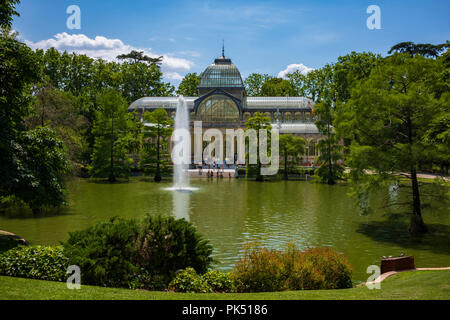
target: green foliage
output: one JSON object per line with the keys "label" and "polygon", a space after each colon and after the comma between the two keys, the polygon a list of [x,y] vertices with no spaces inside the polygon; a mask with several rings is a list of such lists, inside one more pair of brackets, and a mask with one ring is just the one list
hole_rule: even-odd
{"label": "green foliage", "polygon": [[[352,168],[352,179],[357,183],[367,181],[367,169],[376,172],[380,178],[388,180],[396,179],[397,172],[408,173],[411,180],[411,197],[408,203],[411,207],[412,218],[410,228],[411,232],[425,232],[426,228],[421,220],[421,213],[420,190],[417,178],[417,171],[420,163],[445,161],[445,156],[440,152],[445,152],[446,148],[438,148],[439,142],[435,145],[429,143],[430,133],[435,129],[435,125],[443,115],[448,114],[448,105],[446,101],[446,95],[441,95],[439,99],[436,93],[436,82],[440,80],[437,75],[442,74],[442,64],[438,61],[418,55],[411,58],[409,54],[396,54],[383,60],[372,72],[368,78],[358,83],[352,91],[352,97],[342,109],[336,122],[340,132],[352,139],[349,157],[349,163]],[[377,184],[367,183],[368,188]]]}
{"label": "green foliage", "polygon": [[132,50],[130,53],[117,56],[118,60],[127,60],[131,63],[135,63],[144,62],[149,64],[150,65],[154,65],[158,67],[162,64],[163,56],[161,56],[157,58],[152,58],[148,56],[144,55],[144,51],[138,51]]}
{"label": "green foliage", "polygon": [[254,73],[252,74],[251,74],[245,79],[244,83],[246,90],[247,95],[251,97],[256,96],[261,96],[262,88],[265,82],[272,78],[272,77],[266,74],[262,74]]}
{"label": "green foliage", "polygon": [[448,49],[450,45],[449,41],[446,42],[448,43],[436,45],[430,44],[415,44],[412,42],[402,42],[394,46],[389,50],[388,54],[397,53],[408,53],[412,57],[416,55],[422,55],[426,57],[432,57],[437,58],[443,50]]}
{"label": "green foliage", "polygon": [[280,154],[284,159],[284,167],[283,176],[286,181],[288,178],[288,173],[289,169],[292,165],[292,164],[297,162],[302,154],[304,154],[305,140],[301,137],[296,137],[289,134],[280,136],[279,144]]}
{"label": "green foliage", "polygon": [[169,165],[171,161],[169,150],[169,141],[173,130],[170,125],[173,125],[173,120],[168,115],[165,109],[160,108],[151,112],[144,113],[144,120],[153,125],[144,127],[143,146],[143,150],[140,164],[144,171],[144,175],[154,175],[154,180],[159,183],[162,179],[162,175],[169,173],[170,169]]}
{"label": "green foliage", "polygon": [[99,223],[87,229],[81,231],[71,232],[68,240],[64,243],[65,253],[69,260],[71,265],[78,265],[82,271],[82,280],[84,284],[112,287],[129,287],[138,272],[138,268],[132,263],[135,250],[135,243],[138,231],[138,225],[136,221],[116,218],[109,220],[111,221]]}
{"label": "green foliage", "polygon": [[288,80],[286,80],[279,78],[271,78],[267,80],[266,80],[262,86],[261,89],[261,93],[260,91],[261,96],[272,96],[279,97],[290,96],[294,96],[296,95],[296,91]]}
{"label": "green foliage", "polygon": [[295,91],[297,97],[298,96],[306,96],[306,83],[307,75],[305,75],[299,70],[297,70],[293,72],[286,75],[287,80],[288,80]]}
{"label": "green foliage", "polygon": [[31,92],[31,87],[39,78],[38,60],[36,55],[25,45],[19,42],[8,34],[0,33],[0,80],[2,93],[0,99],[0,194],[5,195],[13,195],[16,182],[21,179],[18,167],[20,158],[17,153],[21,150],[19,142],[26,128],[22,119],[30,113],[30,103],[32,99]]}
{"label": "green foliage", "polygon": [[183,79],[179,85],[177,91],[177,95],[182,95],[186,97],[193,97],[198,96],[197,86],[198,87],[199,86],[201,78],[197,73],[188,73]]}
{"label": "green foliage", "polygon": [[188,269],[183,270],[177,274],[175,278],[171,281],[168,287],[169,290],[177,292],[190,293],[207,293],[212,292],[212,288],[208,284],[201,276],[196,273],[195,269],[191,268],[186,268]]}
{"label": "green foliage", "polygon": [[206,282],[213,292],[225,293],[234,292],[234,282],[230,274],[221,272],[217,270],[211,270],[206,273],[202,275],[202,279]]}
{"label": "green foliage", "polygon": [[1,231],[0,232],[0,254],[5,251],[7,251],[11,249],[25,244],[22,238],[22,242],[21,240],[18,236],[9,234],[6,234]]}
{"label": "green foliage", "polygon": [[312,249],[302,252],[291,245],[285,251],[271,250],[264,248],[247,248],[245,254],[238,262],[232,274],[238,292],[270,292],[288,290],[336,289],[348,288],[352,286],[351,277],[351,269],[345,257],[335,252],[330,248],[322,248]]}
{"label": "green foliage", "polygon": [[225,274],[216,270],[212,270],[202,275],[197,274],[196,270],[190,267],[177,273],[176,277],[171,282],[168,287],[169,290],[177,292],[190,293],[208,293],[212,292],[221,293],[226,293],[233,292],[234,288],[233,280],[229,274]]}
{"label": "green foliage", "polygon": [[14,16],[19,16],[19,14],[16,10],[15,7],[21,2],[18,0],[3,0],[0,4],[0,27],[2,28],[7,27],[5,28],[10,28],[12,24],[13,15]]}
{"label": "green foliage", "polygon": [[20,247],[12,249],[0,255],[0,275],[15,277],[28,278],[51,281],[65,281],[67,278],[66,272],[69,265],[68,259],[64,252],[63,247],[47,247],[38,246],[34,247]]}
{"label": "green foliage", "polygon": [[70,264],[77,265],[83,270],[83,283],[102,286],[136,288],[158,290],[166,288],[178,270],[191,267],[202,273],[206,272],[212,262],[211,254],[212,248],[207,241],[202,239],[191,224],[184,220],[176,220],[172,218],[154,217],[147,217],[142,221],[114,218],[107,222],[99,223],[85,230],[70,233],[69,240],[64,243],[65,252],[70,261]]}
{"label": "green foliage", "polygon": [[147,216],[142,223],[135,246],[137,251],[135,255],[135,260],[138,267],[143,268],[154,274],[164,277],[167,285],[172,280],[178,270],[188,267],[194,268],[197,272],[202,273],[206,272],[213,261],[211,257],[212,251],[212,246],[197,233],[195,227],[184,219],[176,220],[172,217],[158,217]]}
{"label": "green foliage", "polygon": [[[259,130],[268,130],[267,138],[268,136],[267,143],[267,148],[270,149],[270,131],[272,128],[269,117],[265,117],[262,113],[256,113],[253,117],[249,118],[246,123],[246,130],[251,129],[256,131],[257,137],[257,146],[256,150],[257,158],[257,165],[250,164],[250,161],[247,161],[247,172],[251,174],[251,175],[256,174],[256,181],[264,181],[264,177],[261,174],[261,169],[262,165],[261,162],[259,149],[260,145],[260,140]],[[250,147],[250,151],[252,151]]]}
{"label": "green foliage", "polygon": [[95,139],[94,151],[92,157],[92,164],[90,169],[92,176],[102,178],[109,178],[109,182],[115,182],[117,178],[129,178],[130,167],[133,162],[129,154],[138,148],[139,143],[140,124],[134,114],[128,112],[126,102],[116,90],[106,90],[98,98],[98,102],[100,109],[97,113],[93,131]]}
{"label": "green foliage", "polygon": [[63,182],[64,176],[68,171],[68,165],[66,152],[63,143],[58,138],[53,130],[46,127],[39,127],[33,130],[25,132],[20,139],[20,144],[16,145],[15,153],[17,157],[17,173],[18,179],[12,188],[12,193],[28,205],[35,211],[42,209],[44,207],[56,207],[65,203],[65,191]]}

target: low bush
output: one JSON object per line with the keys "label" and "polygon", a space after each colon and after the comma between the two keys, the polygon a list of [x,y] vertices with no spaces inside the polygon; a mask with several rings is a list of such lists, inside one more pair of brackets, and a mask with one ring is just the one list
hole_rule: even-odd
{"label": "low bush", "polygon": [[66,281],[68,275],[66,274],[69,263],[68,259],[64,253],[63,247],[59,246],[55,247],[41,247],[43,246],[27,247],[22,246],[20,247],[11,249],[0,255],[0,274],[6,276],[27,278],[52,281]]}
{"label": "low bush", "polygon": [[212,288],[208,284],[193,268],[187,268],[187,269],[180,271],[176,276],[170,283],[168,289],[172,291],[178,292],[189,293],[207,293],[212,292]]}
{"label": "low bush", "polygon": [[168,289],[176,292],[199,293],[204,293],[213,292],[222,293],[233,292],[234,285],[232,279],[229,275],[216,270],[212,270],[200,276],[193,268],[188,268],[178,273],[169,285]]}
{"label": "low bush", "polygon": [[102,222],[84,230],[69,233],[69,238],[64,244],[65,251],[71,265],[76,265],[80,267],[83,284],[112,287],[130,287],[131,282],[136,279],[136,274],[139,270],[132,261],[135,251],[135,244],[138,231],[138,223],[134,220],[114,218],[107,222]]}
{"label": "low bush", "polygon": [[142,222],[136,244],[136,250],[134,258],[136,265],[140,268],[147,270],[153,275],[157,275],[162,277],[167,286],[175,276],[177,271],[189,267],[193,268],[197,273],[205,273],[208,269],[213,261],[211,255],[213,250],[211,245],[197,233],[195,227],[184,219],[176,220],[172,217],[148,216]]}
{"label": "low bush", "polygon": [[233,280],[230,276],[230,275],[216,270],[212,270],[202,275],[202,279],[207,283],[213,292],[223,293],[232,292],[234,291],[234,284]]}
{"label": "low bush", "polygon": [[93,285],[112,287],[122,287],[155,290],[164,290],[179,270],[190,267],[201,273],[206,272],[213,260],[211,259],[212,248],[207,241],[202,239],[191,224],[183,219],[178,221],[173,218],[147,216],[143,221],[113,218],[108,222],[102,222],[85,230],[70,233],[69,240],[63,244],[71,264],[81,267],[83,283]]}
{"label": "low bush", "polygon": [[232,274],[236,287],[236,292],[270,292],[288,290],[335,289],[348,288],[352,286],[351,277],[351,268],[344,256],[335,252],[330,248],[324,248],[310,249],[303,252],[291,245],[284,251],[251,247],[247,249],[244,255],[238,262]]}

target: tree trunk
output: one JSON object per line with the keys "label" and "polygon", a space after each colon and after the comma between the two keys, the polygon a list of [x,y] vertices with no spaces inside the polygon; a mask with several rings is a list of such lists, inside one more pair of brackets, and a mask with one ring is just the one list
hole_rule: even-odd
{"label": "tree trunk", "polygon": [[156,168],[156,172],[154,180],[159,183],[162,180],[160,170],[160,130],[158,127],[157,138],[157,159]]}
{"label": "tree trunk", "polygon": [[111,135],[110,154],[110,169],[109,182],[112,183],[116,182],[116,178],[114,172],[114,118],[112,117]]}
{"label": "tree trunk", "polygon": [[419,187],[417,179],[417,173],[415,168],[413,167],[411,170],[412,189],[413,197],[413,215],[411,218],[409,229],[409,232],[413,234],[425,233],[427,232],[427,228],[423,221],[421,213],[421,205]]}
{"label": "tree trunk", "polygon": [[288,157],[287,155],[287,151],[285,148],[284,153],[285,151],[284,164],[284,169],[283,180],[288,180],[288,174],[287,157]]}

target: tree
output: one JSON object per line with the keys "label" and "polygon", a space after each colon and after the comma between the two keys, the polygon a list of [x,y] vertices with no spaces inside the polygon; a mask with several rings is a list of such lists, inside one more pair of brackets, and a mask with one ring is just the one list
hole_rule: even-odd
{"label": "tree", "polygon": [[254,73],[250,75],[245,79],[244,84],[246,89],[247,95],[251,97],[256,96],[261,96],[261,92],[263,84],[272,77],[266,74],[262,74]]}
{"label": "tree", "polygon": [[117,178],[129,178],[130,166],[133,161],[133,159],[127,155],[138,148],[138,137],[140,129],[135,114],[129,113],[127,109],[127,104],[123,97],[116,91],[111,89],[105,91],[99,95],[98,102],[100,109],[97,113],[96,120],[94,124],[93,133],[95,137],[95,143],[92,158],[92,163],[90,169],[92,176],[102,178],[107,178],[111,183],[115,182]]}
{"label": "tree", "polygon": [[304,96],[306,95],[305,84],[307,77],[307,76],[303,74],[300,70],[297,70],[292,73],[287,74],[286,76],[291,85],[294,89],[296,93],[297,96]]}
{"label": "tree", "polygon": [[32,100],[31,89],[32,85],[39,80],[39,67],[37,56],[25,45],[19,42],[7,33],[1,33],[0,38],[0,93],[1,91],[0,103],[0,196],[12,195],[14,187],[19,179],[18,159],[20,159],[16,152],[20,151],[20,140],[26,130],[24,119],[30,112],[30,104]]}
{"label": "tree", "polygon": [[325,91],[330,90],[333,78],[333,67],[330,65],[326,65],[321,69],[317,69],[312,71],[307,74],[304,83],[304,95],[309,98],[315,102],[320,101],[321,97]]}
{"label": "tree", "polygon": [[[365,183],[368,188],[378,188],[381,183],[386,181],[400,184],[399,177],[407,177],[410,181],[410,199],[407,204],[411,206],[412,212],[409,230],[413,233],[424,233],[427,229],[422,219],[421,194],[417,177],[418,166],[420,162],[426,160],[429,155],[434,153],[435,147],[426,141],[427,134],[433,125],[436,116],[448,111],[448,104],[436,98],[434,84],[441,65],[432,59],[428,59],[421,55],[412,57],[408,54],[401,54],[397,53],[387,58],[375,68],[367,79],[361,81],[354,89],[346,113],[346,117],[338,121],[347,121],[346,127],[356,138],[352,141],[350,157],[350,164],[352,168],[352,176],[355,182]],[[367,175],[367,169],[378,174],[375,176]]]}
{"label": "tree", "polygon": [[435,45],[431,44],[415,44],[412,42],[403,42],[398,44],[394,46],[389,50],[388,54],[397,53],[408,53],[412,57],[416,55],[422,55],[428,57],[437,58],[441,52],[450,47],[450,42],[448,41],[444,44]]}
{"label": "tree", "polygon": [[291,164],[290,157],[295,159],[300,155],[304,153],[305,140],[301,137],[295,137],[292,135],[288,134],[286,135],[281,135],[279,139],[280,147],[280,154],[284,159],[284,168],[283,179],[288,181],[288,166],[290,162]]}
{"label": "tree", "polygon": [[197,87],[198,87],[200,83],[201,77],[196,74],[198,73],[188,73],[183,79],[180,84],[178,88],[177,93],[178,95],[182,95],[186,97],[194,97],[198,95]]}
{"label": "tree", "polygon": [[18,0],[3,0],[0,4],[0,27],[3,28],[11,28],[13,16],[20,16],[20,14],[16,11],[15,7],[21,2]]}
{"label": "tree", "polygon": [[319,160],[320,166],[316,171],[316,174],[320,177],[321,181],[333,186],[342,177],[343,167],[337,163],[342,159],[340,142],[339,139],[335,133],[333,125],[334,119],[334,112],[331,100],[327,98],[316,104],[315,112],[318,116],[318,120],[316,122],[319,132],[325,136],[325,139],[320,140],[318,144],[318,148],[320,152]]}
{"label": "tree", "polygon": [[144,55],[144,51],[138,51],[132,50],[130,53],[117,56],[117,59],[122,60],[126,60],[130,63],[132,64],[139,63],[146,63],[151,66],[155,66],[159,68],[162,63],[164,57],[162,56],[155,58],[154,58]]}
{"label": "tree", "polygon": [[261,96],[273,96],[278,97],[291,96],[295,96],[296,92],[289,81],[279,78],[271,78],[264,82],[264,83],[261,89]]}
{"label": "tree", "polygon": [[80,114],[77,104],[77,99],[69,92],[64,92],[56,90],[46,83],[43,83],[36,86],[35,95],[36,98],[30,115],[26,120],[27,126],[32,129],[46,126],[52,128],[63,142],[67,149],[68,153],[68,157],[72,165],[72,169],[82,166],[82,153],[87,147],[87,143],[84,136],[88,123],[85,117]]}
{"label": "tree", "polygon": [[[260,181],[260,182],[264,181],[264,177],[261,174],[261,168],[262,166],[260,156],[260,136],[259,134],[260,130],[271,130],[272,127],[270,123],[270,118],[265,116],[261,113],[256,113],[255,116],[247,120],[246,125],[246,130],[251,129],[255,130],[257,135],[257,153],[256,176],[256,181]],[[268,148],[271,142],[267,141],[267,146]],[[270,139],[269,132],[268,134],[268,140]]]}
{"label": "tree", "polygon": [[124,63],[121,65],[119,90],[126,99],[129,104],[143,97],[154,96],[169,96],[173,95],[174,87],[169,84],[166,84],[161,81],[162,73],[155,65],[147,66],[146,64],[137,62],[139,63]]}
{"label": "tree", "polygon": [[144,174],[149,175],[154,175],[155,182],[161,182],[162,178],[162,174],[168,172],[168,165],[170,160],[169,147],[169,138],[173,131],[171,127],[173,124],[173,120],[168,115],[165,109],[161,108],[144,114],[144,119],[149,125],[145,127],[144,133],[143,152],[141,164],[144,170]]}
{"label": "tree", "polygon": [[68,165],[65,147],[63,143],[52,129],[45,127],[40,127],[23,133],[18,144],[15,144],[16,152],[15,151],[16,158],[17,178],[12,188],[12,194],[30,206],[35,214],[45,207],[56,207],[65,203],[64,197],[65,193],[63,179],[68,170]]}

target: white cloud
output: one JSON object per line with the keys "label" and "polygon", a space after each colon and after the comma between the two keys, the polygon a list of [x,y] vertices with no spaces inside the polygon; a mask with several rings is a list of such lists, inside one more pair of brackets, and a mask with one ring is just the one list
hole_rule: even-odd
{"label": "white cloud", "polygon": [[279,72],[278,77],[281,78],[286,78],[286,75],[290,73],[292,73],[298,70],[304,75],[305,75],[314,70],[313,68],[310,68],[302,64],[289,64],[286,69]]}
{"label": "white cloud", "polygon": [[152,57],[164,56],[161,69],[165,77],[171,79],[178,80],[183,77],[177,72],[186,72],[190,70],[194,63],[186,59],[174,57],[167,54],[158,54],[147,48],[138,48],[125,44],[119,39],[111,39],[101,36],[97,36],[93,39],[83,34],[69,34],[65,32],[56,34],[53,38],[36,42],[26,41],[24,42],[33,49],[42,49],[46,50],[52,47],[60,51],[73,52],[79,54],[84,54],[93,58],[101,58],[110,61],[116,61],[116,56],[128,53],[133,50],[144,51],[145,55]]}

